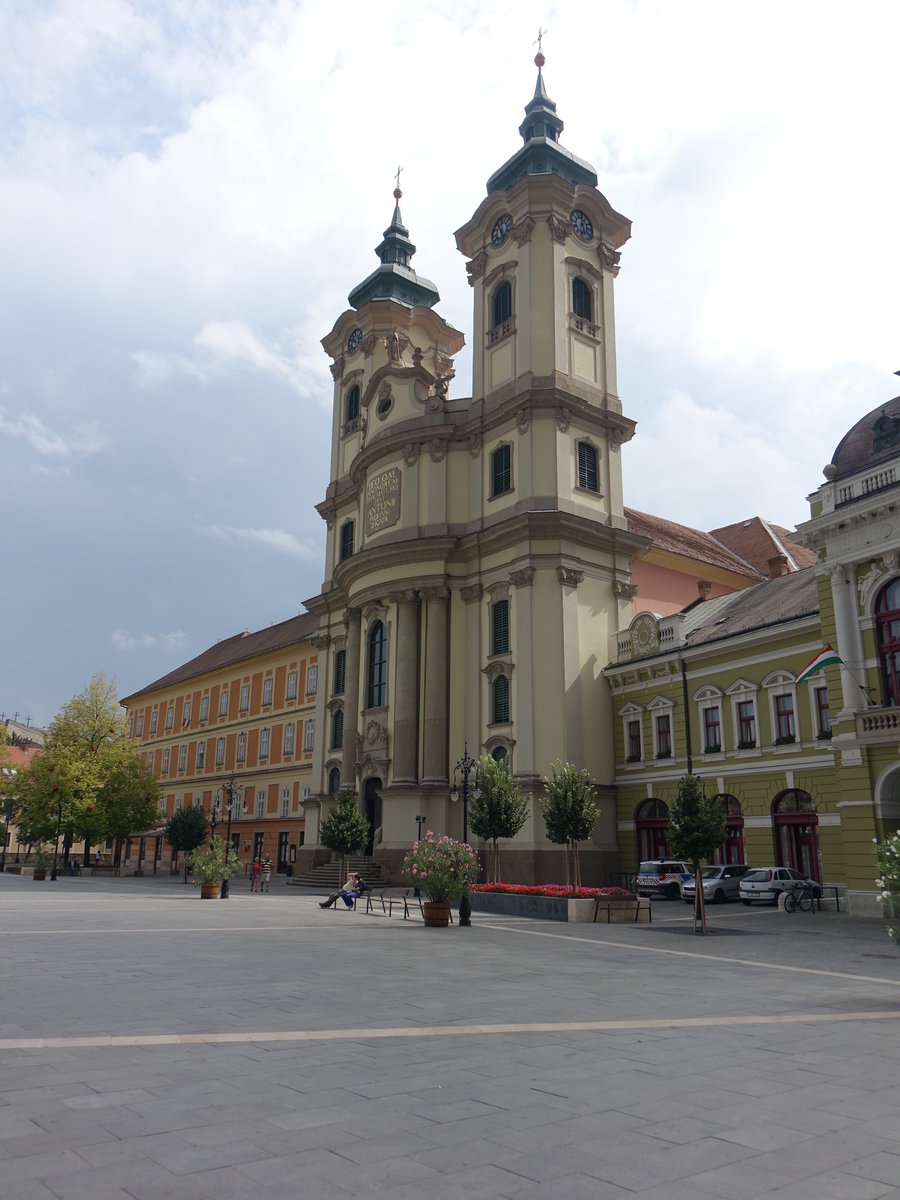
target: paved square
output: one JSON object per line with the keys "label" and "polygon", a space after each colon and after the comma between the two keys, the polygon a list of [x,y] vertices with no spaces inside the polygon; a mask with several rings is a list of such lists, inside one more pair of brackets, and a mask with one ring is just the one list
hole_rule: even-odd
{"label": "paved square", "polygon": [[227,902],[205,902],[176,879],[60,879],[53,883],[0,874],[3,986],[0,1013],[0,1195],[6,1200],[238,1198],[258,1193],[323,1200],[485,1197],[500,1200],[630,1197],[777,1197],[824,1200],[900,1196],[900,955],[879,923],[732,905],[711,911],[711,936],[693,937],[687,908],[656,903],[653,926],[568,926],[474,915],[472,929],[426,930],[420,922],[317,908],[318,897],[274,882],[271,896],[250,896],[239,883]]}

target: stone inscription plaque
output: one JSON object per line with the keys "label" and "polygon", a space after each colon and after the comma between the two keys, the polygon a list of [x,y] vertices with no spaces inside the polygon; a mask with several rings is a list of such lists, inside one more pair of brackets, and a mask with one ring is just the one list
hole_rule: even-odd
{"label": "stone inscription plaque", "polygon": [[400,488],[401,472],[396,466],[372,478],[367,482],[365,518],[366,522],[366,535],[370,536],[397,523],[400,515]]}

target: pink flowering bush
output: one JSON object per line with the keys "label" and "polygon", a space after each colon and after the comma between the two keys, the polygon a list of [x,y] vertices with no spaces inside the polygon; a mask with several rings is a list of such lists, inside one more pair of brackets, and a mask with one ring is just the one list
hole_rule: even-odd
{"label": "pink flowering bush", "polygon": [[439,836],[428,830],[424,837],[415,843],[405,857],[402,868],[402,874],[409,883],[417,887],[430,900],[436,902],[447,902],[460,896],[472,888],[480,872],[480,866],[477,854],[472,848],[445,835]]}
{"label": "pink flowering bush", "polygon": [[634,899],[632,893],[620,887],[589,888],[581,887],[574,888],[556,884],[548,884],[532,886],[528,885],[500,883],[477,885],[471,889],[475,892],[541,896],[570,899]]}

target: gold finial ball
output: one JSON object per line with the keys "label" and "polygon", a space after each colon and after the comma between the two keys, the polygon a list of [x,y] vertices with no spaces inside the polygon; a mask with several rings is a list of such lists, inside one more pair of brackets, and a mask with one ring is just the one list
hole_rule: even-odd
{"label": "gold finial ball", "polygon": [[403,194],[400,188],[396,187],[394,190],[393,195],[396,200],[399,200]]}
{"label": "gold finial ball", "polygon": [[546,60],[544,55],[539,51],[534,60],[535,64],[539,70],[545,65]]}

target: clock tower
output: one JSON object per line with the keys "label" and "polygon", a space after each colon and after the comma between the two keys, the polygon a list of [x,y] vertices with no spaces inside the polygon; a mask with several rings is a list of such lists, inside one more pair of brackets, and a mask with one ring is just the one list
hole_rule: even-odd
{"label": "clock tower", "polygon": [[370,851],[394,874],[424,815],[428,828],[462,836],[462,814],[449,796],[454,762],[465,753],[503,758],[532,799],[533,815],[503,857],[517,879],[550,878],[563,869],[545,835],[539,807],[543,779],[557,758],[588,769],[600,785],[601,819],[582,859],[596,878],[617,867],[611,700],[601,669],[610,659],[610,641],[631,618],[630,562],[648,543],[629,533],[622,503],[620,448],[633,435],[634,423],[623,415],[616,384],[612,286],[630,226],[597,189],[594,169],[559,144],[563,125],[545,88],[539,53],[537,83],[520,129],[524,144],[488,181],[486,198],[456,236],[474,295],[473,392],[469,398],[448,397],[453,358],[464,338],[436,314],[437,290],[409,267],[414,249],[397,206],[378,252],[381,266],[349,294],[350,306],[323,341],[335,379],[331,482],[319,511],[328,524],[326,573],[321,595],[307,603],[319,619],[320,646],[329,665],[319,689],[314,777],[323,809],[340,786],[356,790],[371,825]]}

